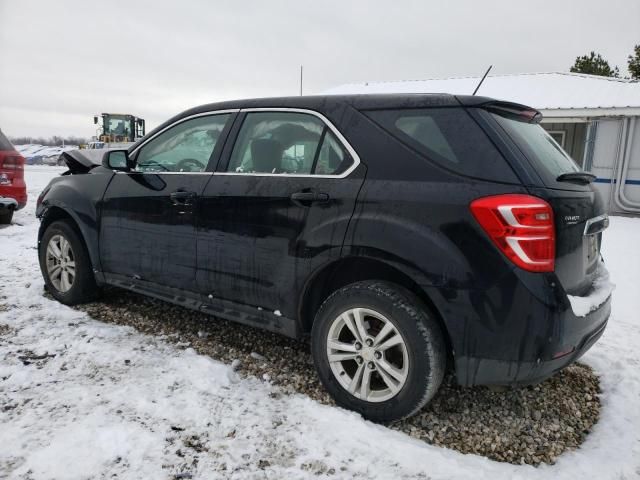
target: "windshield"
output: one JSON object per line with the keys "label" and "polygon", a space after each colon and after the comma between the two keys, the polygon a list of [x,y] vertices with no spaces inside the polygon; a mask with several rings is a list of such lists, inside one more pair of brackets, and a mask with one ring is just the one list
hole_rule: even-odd
{"label": "windshield", "polygon": [[506,131],[511,138],[535,166],[540,169],[544,178],[554,180],[561,174],[581,171],[577,164],[543,128],[538,123],[529,123],[495,113],[491,113],[494,117]]}
{"label": "windshield", "polygon": [[109,134],[127,137],[128,139],[130,136],[130,120],[122,115],[112,115],[105,118],[105,134]]}

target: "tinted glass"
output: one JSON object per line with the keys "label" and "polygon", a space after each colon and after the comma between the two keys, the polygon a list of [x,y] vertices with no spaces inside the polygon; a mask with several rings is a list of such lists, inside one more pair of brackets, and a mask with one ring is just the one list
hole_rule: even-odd
{"label": "tinted glass", "polygon": [[329,175],[342,173],[350,164],[351,160],[335,136],[319,118],[311,114],[288,112],[254,112],[247,114],[237,138],[227,170],[234,173],[309,174]]}
{"label": "tinted glass", "polygon": [[561,147],[552,136],[548,133],[538,124],[529,123],[494,113],[491,113],[494,117],[523,152],[542,172],[547,177],[554,179],[563,173],[579,171],[580,169],[577,165],[565,151]]}
{"label": "tinted glass", "polygon": [[10,141],[6,138],[2,132],[0,130],[0,150],[4,151],[9,150],[14,150],[14,148]]}
{"label": "tinted glass", "polygon": [[450,170],[473,177],[512,183],[517,182],[517,178],[509,165],[488,137],[466,111],[461,108],[430,108],[426,109],[383,110],[364,112],[373,120],[401,141],[431,161]]}
{"label": "tinted glass", "polygon": [[432,116],[401,116],[395,122],[395,127],[411,138],[418,142],[424,147],[436,153],[442,158],[455,163],[459,163],[459,160],[446,139],[440,128]]}
{"label": "tinted glass", "polygon": [[311,173],[315,156],[325,127],[322,121],[314,116],[302,113],[280,112],[255,112],[247,114],[240,131],[233,150],[227,171],[239,173],[305,174]]}
{"label": "tinted glass", "polygon": [[323,175],[337,175],[342,173],[351,165],[351,161],[344,149],[333,133],[327,130],[324,137],[317,159],[314,174]]}
{"label": "tinted glass", "polygon": [[218,140],[230,116],[229,114],[222,114],[196,118],[180,123],[159,135],[142,148],[136,160],[136,171],[165,172],[200,172],[205,170]]}

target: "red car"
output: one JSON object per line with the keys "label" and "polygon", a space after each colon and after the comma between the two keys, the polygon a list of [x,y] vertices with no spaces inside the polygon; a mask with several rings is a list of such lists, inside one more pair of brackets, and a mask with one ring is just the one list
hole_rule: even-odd
{"label": "red car", "polygon": [[25,160],[14,148],[10,141],[0,132],[0,224],[7,224],[11,222],[14,211],[23,208],[26,204],[27,200],[26,185],[24,179],[24,166]]}

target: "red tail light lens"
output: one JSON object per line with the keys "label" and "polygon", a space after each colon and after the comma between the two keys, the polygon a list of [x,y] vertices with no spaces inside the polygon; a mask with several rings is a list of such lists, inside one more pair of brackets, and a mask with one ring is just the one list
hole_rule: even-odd
{"label": "red tail light lens", "polygon": [[6,170],[24,170],[24,161],[23,157],[16,155],[10,155],[5,157],[4,156],[4,160],[0,162],[0,167]]}
{"label": "red tail light lens", "polygon": [[470,206],[472,214],[500,251],[516,265],[525,270],[533,272],[553,272],[555,264],[555,232],[553,211],[550,205],[543,200],[533,196],[517,194],[508,194],[481,198],[472,202]]}

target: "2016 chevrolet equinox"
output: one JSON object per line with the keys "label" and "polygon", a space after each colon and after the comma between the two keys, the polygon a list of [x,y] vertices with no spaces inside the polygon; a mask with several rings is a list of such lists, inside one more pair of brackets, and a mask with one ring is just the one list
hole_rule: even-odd
{"label": "2016 chevrolet equinox", "polygon": [[224,102],[197,107],[173,117],[127,150],[105,151],[101,162],[93,163],[80,151],[64,153],[70,171],[52,180],[38,200],[40,266],[49,292],[62,303],[73,304],[93,299],[102,285],[117,286],[222,317],[294,337],[310,336],[313,358],[323,384],[339,404],[377,421],[390,421],[414,414],[436,394],[448,363],[461,385],[515,385],[539,382],[577,359],[601,336],[610,314],[610,298],[580,315],[572,310],[569,295],[588,297],[603,267],[600,255],[601,233],[608,223],[603,203],[591,184],[594,176],[582,171],[538,124],[541,114],[532,108],[479,96],[421,95],[313,96]]}

